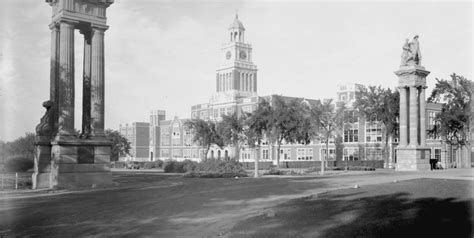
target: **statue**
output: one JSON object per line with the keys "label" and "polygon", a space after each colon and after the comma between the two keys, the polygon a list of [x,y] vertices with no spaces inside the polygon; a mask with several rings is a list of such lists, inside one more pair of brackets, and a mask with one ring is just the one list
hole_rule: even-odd
{"label": "statue", "polygon": [[38,136],[48,136],[52,135],[53,131],[52,122],[52,117],[51,113],[52,113],[51,107],[53,106],[53,102],[49,100],[44,102],[43,101],[43,106],[46,110],[45,114],[44,115],[41,119],[39,124],[36,127],[36,132]]}
{"label": "statue", "polygon": [[409,43],[407,38],[402,48],[403,50],[401,58],[401,65],[399,66],[417,65],[421,65],[421,54],[418,39],[418,35],[415,35],[412,41],[410,42]]}

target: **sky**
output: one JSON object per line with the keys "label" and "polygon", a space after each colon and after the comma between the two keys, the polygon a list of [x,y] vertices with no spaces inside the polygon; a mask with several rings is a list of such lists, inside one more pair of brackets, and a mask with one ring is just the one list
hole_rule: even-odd
{"label": "sky", "polygon": [[[208,102],[215,89],[215,73],[219,65],[221,45],[228,41],[228,27],[233,22],[236,12],[246,29],[245,40],[253,46],[253,62],[258,68],[258,95],[277,94],[315,99],[335,98],[337,84],[358,83],[366,85],[380,85],[393,88],[397,86],[397,78],[394,72],[398,69],[404,40],[419,35],[423,66],[432,73],[427,77],[428,93],[434,87],[436,78],[448,79],[452,72],[472,80],[472,50],[473,30],[472,15],[473,7],[471,2],[391,1],[374,2],[350,1],[327,2],[317,1],[277,1],[159,0],[116,0],[107,10],[107,23],[110,27],[105,33],[105,120],[106,128],[118,129],[119,124],[148,121],[151,110],[166,110],[167,120],[174,117],[189,118],[192,105]],[[49,99],[49,68],[51,35],[48,25],[51,20],[51,8],[45,1],[17,0],[2,0],[0,4],[0,140],[9,141],[33,131],[44,113],[42,102]],[[75,81],[76,89],[75,128],[81,128],[83,36],[76,30],[75,37]]]}

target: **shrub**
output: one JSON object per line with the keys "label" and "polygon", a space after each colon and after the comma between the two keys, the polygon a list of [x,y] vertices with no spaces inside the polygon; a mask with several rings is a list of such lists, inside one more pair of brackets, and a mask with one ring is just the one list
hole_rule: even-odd
{"label": "shrub", "polygon": [[243,177],[247,177],[249,176],[245,173],[226,173],[208,172],[190,172],[188,173],[187,173],[183,176],[190,178],[226,178]]}
{"label": "shrub", "polygon": [[182,173],[189,172],[193,171],[196,166],[197,163],[190,160],[185,160],[181,162],[172,160],[168,160],[164,162],[164,164],[163,168],[165,173]]}
{"label": "shrub", "polygon": [[18,156],[13,156],[7,159],[5,163],[5,170],[8,172],[25,172],[34,167],[34,161],[32,158],[28,158],[24,156],[20,155]]}
{"label": "shrub", "polygon": [[245,173],[244,169],[240,163],[234,159],[214,159],[210,158],[212,159],[207,159],[197,164],[196,168],[192,171],[199,172],[203,172],[220,173],[224,174],[225,173],[237,173],[235,174]]}
{"label": "shrub", "polygon": [[265,173],[263,174],[266,175],[282,175],[286,174],[284,172],[273,167]]}

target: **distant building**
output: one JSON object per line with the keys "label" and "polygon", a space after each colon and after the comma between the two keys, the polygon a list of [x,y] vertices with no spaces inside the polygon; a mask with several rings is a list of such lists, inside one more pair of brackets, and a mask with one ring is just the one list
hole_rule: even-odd
{"label": "distant building", "polygon": [[[252,59],[252,44],[245,42],[245,28],[237,16],[229,28],[229,41],[221,47],[221,62],[216,72],[216,90],[207,103],[198,104],[191,107],[191,119],[198,119],[220,121],[222,115],[230,115],[236,112],[239,116],[246,112],[251,112],[255,110],[259,99],[263,98],[272,104],[276,95],[258,96],[257,68]],[[171,120],[166,120],[165,111],[157,110],[151,112],[150,123],[133,124],[132,129],[127,128],[123,133],[128,132],[132,142],[134,158],[152,161],[158,159],[164,160],[169,159],[182,160],[186,159],[199,160],[204,158],[203,149],[193,143],[191,131],[184,127],[184,122],[189,119],[180,119],[176,117]],[[382,124],[367,122],[362,118],[358,118],[352,123],[346,123],[342,130],[338,132],[342,139],[342,161],[377,160],[383,160],[385,142],[384,128]],[[326,156],[326,147],[324,141],[314,140],[309,145],[295,144],[283,144],[279,151],[265,140],[259,152],[260,161],[271,161],[276,162],[277,153],[280,153],[280,159],[281,163],[300,161],[319,161]],[[356,94],[362,85],[353,83],[338,86],[334,103],[338,106],[344,104],[348,110],[355,110],[352,106],[356,99]],[[431,157],[440,159],[444,167],[449,167],[453,161],[452,156],[439,136],[429,135],[426,142],[431,149]],[[435,115],[441,111],[441,105],[428,103],[426,107],[427,121],[427,130],[431,130],[436,124]],[[235,156],[234,148],[227,147],[221,148],[213,146],[207,156],[215,158],[231,157]],[[252,162],[257,155],[257,151],[242,146],[240,153],[239,161]],[[329,139],[329,157],[325,160],[332,161],[336,159],[336,152],[335,139]],[[394,151],[398,143],[397,137],[393,141],[389,141],[391,157],[391,163],[396,163],[396,155]],[[298,99],[303,103],[314,104],[320,100],[283,96],[279,96],[286,100]],[[137,130],[144,134],[137,135]],[[146,146],[150,146],[147,151]]]}
{"label": "distant building", "polygon": [[119,125],[119,131],[123,136],[127,138],[131,145],[130,157],[125,158],[121,158],[121,160],[146,161],[149,159],[150,135],[150,124],[146,122],[135,122],[130,124]]}

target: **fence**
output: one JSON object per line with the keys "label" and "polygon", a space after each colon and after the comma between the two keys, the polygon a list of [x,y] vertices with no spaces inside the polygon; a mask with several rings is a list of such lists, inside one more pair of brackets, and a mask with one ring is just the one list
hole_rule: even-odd
{"label": "fence", "polygon": [[4,172],[0,173],[0,190],[15,189],[31,189],[32,185],[32,174],[30,173],[2,173]]}

